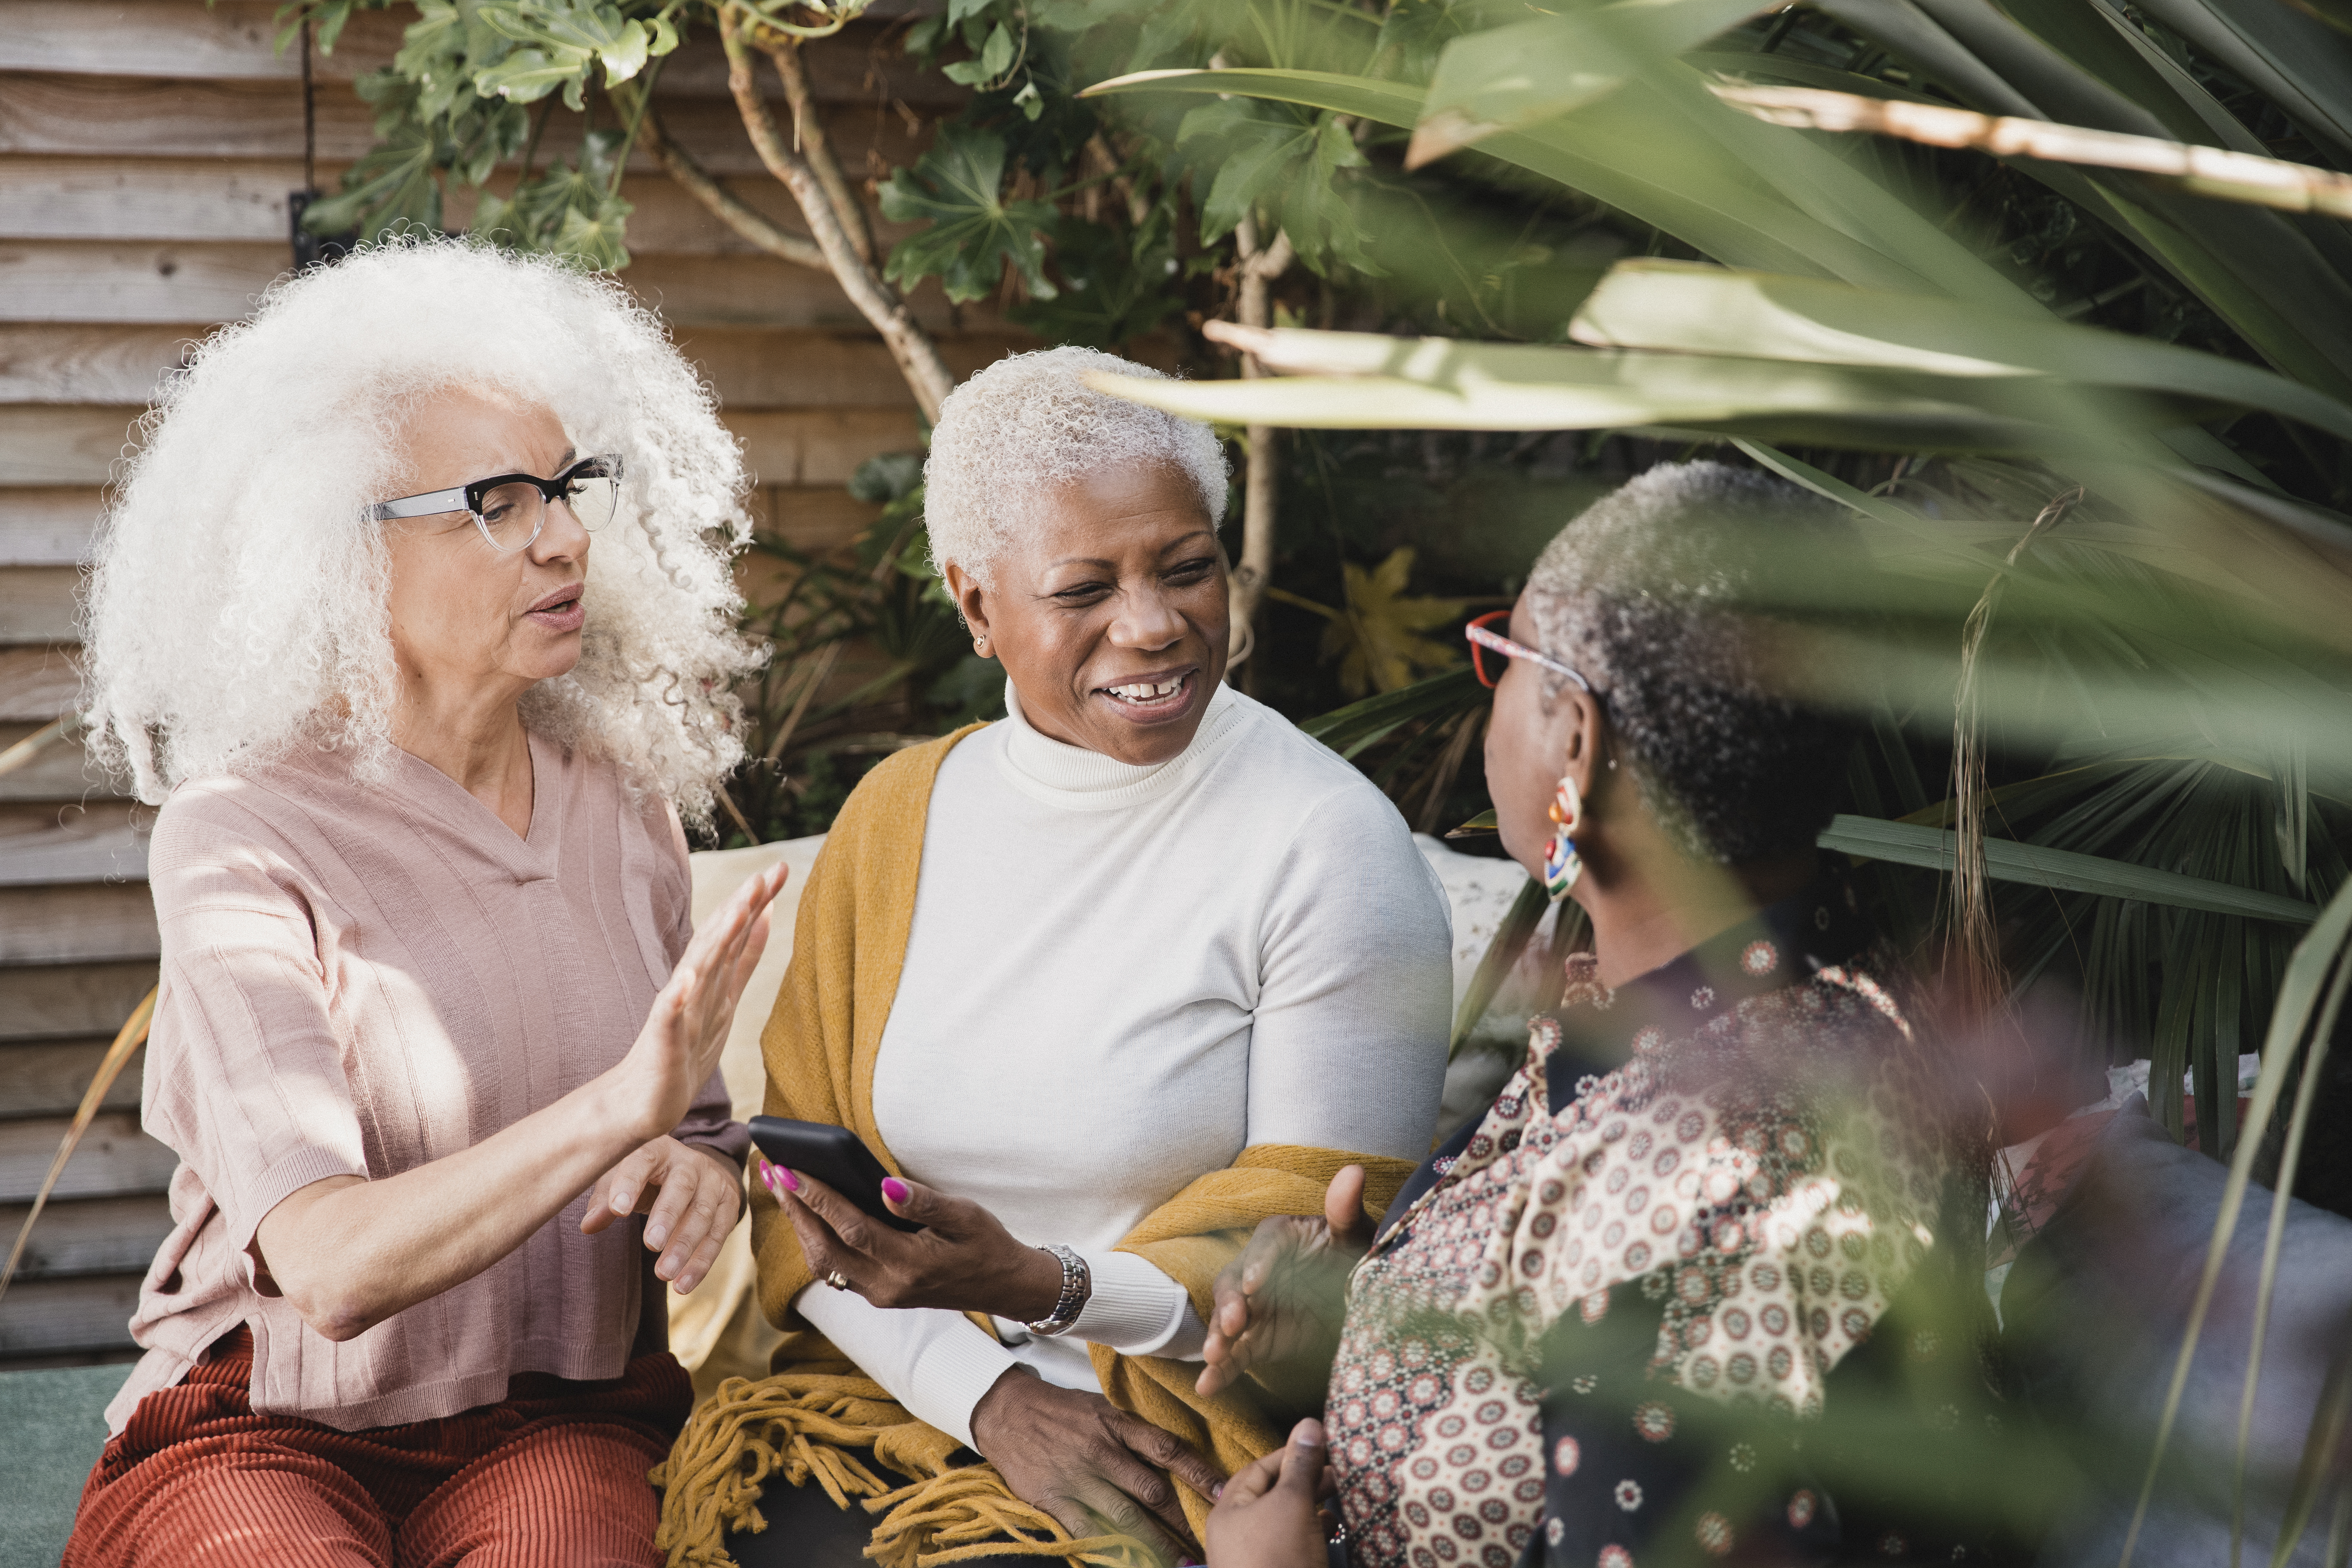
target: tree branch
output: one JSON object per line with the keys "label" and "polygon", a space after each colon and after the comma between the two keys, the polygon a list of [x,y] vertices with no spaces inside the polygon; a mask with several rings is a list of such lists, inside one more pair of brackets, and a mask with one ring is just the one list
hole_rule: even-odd
{"label": "tree branch", "polygon": [[[1275,428],[1254,424],[1246,428],[1247,453],[1244,493],[1244,536],[1240,560],[1233,574],[1230,592],[1229,660],[1244,661],[1255,642],[1254,626],[1271,581],[1278,481]],[[1289,265],[1296,252],[1286,232],[1278,232],[1272,245],[1261,247],[1255,214],[1244,214],[1235,230],[1240,278],[1237,315],[1242,325],[1261,330],[1269,327],[1270,285]],[[1255,355],[1244,353],[1241,368],[1245,378],[1255,378],[1265,373]]]}
{"label": "tree branch", "polygon": [[762,47],[781,78],[794,118],[795,140],[838,213],[854,249],[861,259],[871,265],[879,255],[865,206],[846,180],[830,145],[829,137],[811,87],[798,40],[786,38]]}
{"label": "tree branch", "polygon": [[811,240],[784,230],[721,186],[682,148],[667,137],[657,114],[648,111],[644,118],[641,142],[670,178],[748,242],[791,263],[820,271],[831,271],[821,249]]}
{"label": "tree branch", "polygon": [[729,60],[729,85],[748,133],[767,169],[792,192],[831,273],[855,306],[885,340],[926,417],[933,420],[955,381],[928,333],[913,319],[904,300],[868,262],[860,258],[825,190],[810,164],[784,142],[754,79],[751,58],[732,6],[721,5],[719,12],[721,37]]}

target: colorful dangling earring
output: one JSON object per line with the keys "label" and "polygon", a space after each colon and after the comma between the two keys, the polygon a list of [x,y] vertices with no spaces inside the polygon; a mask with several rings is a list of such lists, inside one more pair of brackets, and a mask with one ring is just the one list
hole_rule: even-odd
{"label": "colorful dangling earring", "polygon": [[1572,776],[1563,776],[1549,813],[1558,829],[1546,844],[1544,874],[1546,889],[1551,901],[1557,902],[1567,896],[1582,874],[1583,865],[1571,836],[1581,824],[1583,813],[1580,793]]}

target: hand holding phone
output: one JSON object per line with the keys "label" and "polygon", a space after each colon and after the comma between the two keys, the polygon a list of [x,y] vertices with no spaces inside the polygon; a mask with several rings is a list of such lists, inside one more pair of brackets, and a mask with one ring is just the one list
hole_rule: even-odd
{"label": "hand holding phone", "polygon": [[1064,1268],[1056,1255],[1013,1237],[986,1207],[889,1174],[877,1158],[853,1133],[836,1127],[759,1116],[750,1123],[754,1142],[773,1167],[766,1178],[819,1286],[856,1291],[876,1306],[983,1312],[1018,1324],[1050,1317],[1063,1295]]}
{"label": "hand holding phone", "polygon": [[771,1163],[817,1178],[868,1215],[900,1232],[920,1231],[922,1223],[892,1213],[882,1195],[882,1184],[889,1174],[877,1157],[853,1131],[837,1126],[758,1115],[749,1124],[753,1143]]}

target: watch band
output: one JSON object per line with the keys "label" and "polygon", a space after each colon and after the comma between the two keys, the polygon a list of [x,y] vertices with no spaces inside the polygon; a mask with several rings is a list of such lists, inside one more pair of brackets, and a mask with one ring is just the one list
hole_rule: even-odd
{"label": "watch band", "polygon": [[1060,1294],[1049,1317],[1024,1325],[1033,1335],[1051,1337],[1062,1334],[1074,1325],[1091,1294],[1091,1273],[1084,1258],[1069,1247],[1053,1243],[1041,1248],[1055,1257],[1062,1267],[1062,1285]]}

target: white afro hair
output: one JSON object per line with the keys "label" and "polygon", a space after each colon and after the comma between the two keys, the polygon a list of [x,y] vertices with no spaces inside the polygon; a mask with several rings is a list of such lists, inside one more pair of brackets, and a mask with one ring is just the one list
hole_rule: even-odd
{"label": "white afro hair", "polygon": [[273,286],[250,319],[213,333],[161,394],[101,526],[84,607],[86,706],[94,756],[155,805],[181,780],[249,769],[303,745],[349,752],[362,779],[383,777],[397,679],[387,621],[388,548],[365,511],[399,476],[403,409],[442,387],[488,387],[552,410],[579,450],[625,456],[621,514],[598,535],[584,598],[588,625],[578,666],[526,694],[522,713],[534,733],[614,762],[637,789],[660,793],[689,821],[706,821],[716,784],[743,754],[732,684],[761,657],[738,632],[730,555],[750,539],[740,455],[705,388],[657,321],[610,279],[455,239],[383,243]]}
{"label": "white afro hair", "polygon": [[1115,466],[1158,463],[1176,468],[1193,482],[1213,529],[1223,521],[1229,479],[1222,449],[1210,426],[1090,389],[1083,379],[1090,371],[1167,380],[1162,373],[1107,353],[1077,347],[1060,347],[1009,356],[992,364],[955,389],[943,402],[926,465],[925,513],[934,566],[956,563],[985,585],[992,584],[992,563],[1019,529],[1027,506],[1040,490]]}

